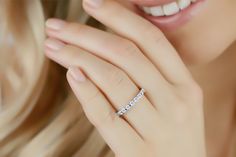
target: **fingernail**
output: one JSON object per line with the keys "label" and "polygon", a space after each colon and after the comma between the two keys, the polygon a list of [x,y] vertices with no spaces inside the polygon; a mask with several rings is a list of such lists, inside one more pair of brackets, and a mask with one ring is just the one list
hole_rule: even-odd
{"label": "fingernail", "polygon": [[45,46],[51,50],[56,51],[58,51],[66,45],[62,42],[58,40],[54,39],[47,39],[45,42]]}
{"label": "fingernail", "polygon": [[98,8],[102,5],[103,1],[104,0],[84,0],[85,3],[94,8]]}
{"label": "fingernail", "polygon": [[65,26],[66,22],[62,20],[58,19],[50,19],[46,21],[46,26],[51,29],[59,31],[57,30],[60,30]]}
{"label": "fingernail", "polygon": [[69,70],[68,71],[70,75],[71,75],[73,79],[79,82],[84,82],[86,79],[86,77],[80,69],[76,67],[69,67]]}

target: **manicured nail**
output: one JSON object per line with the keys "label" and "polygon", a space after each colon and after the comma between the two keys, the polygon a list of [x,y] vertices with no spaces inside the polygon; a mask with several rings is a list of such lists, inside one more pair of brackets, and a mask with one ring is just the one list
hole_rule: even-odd
{"label": "manicured nail", "polygon": [[45,46],[51,50],[56,51],[57,51],[64,47],[66,45],[64,43],[58,40],[54,39],[47,39],[45,42]]}
{"label": "manicured nail", "polygon": [[102,5],[103,1],[104,0],[84,0],[85,3],[94,8],[98,8]]}
{"label": "manicured nail", "polygon": [[60,30],[65,26],[66,22],[62,20],[58,19],[50,19],[46,21],[46,26],[51,29],[54,30],[58,30],[56,31]]}
{"label": "manicured nail", "polygon": [[80,69],[76,67],[69,67],[69,71],[68,69],[69,74],[73,77],[73,79],[79,82],[84,82],[86,79],[86,77]]}

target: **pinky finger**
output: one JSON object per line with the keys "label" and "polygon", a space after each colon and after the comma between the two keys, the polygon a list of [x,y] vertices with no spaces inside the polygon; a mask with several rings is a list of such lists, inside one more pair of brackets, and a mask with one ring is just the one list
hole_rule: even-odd
{"label": "pinky finger", "polygon": [[99,89],[88,79],[86,77],[80,69],[75,67],[71,67],[68,71],[67,76],[68,81],[70,85],[76,96],[80,102],[86,115],[90,121],[97,129],[106,142],[111,148],[117,156],[128,157],[136,156],[140,155],[137,150],[141,150],[144,149],[144,143],[142,139],[136,131],[123,119],[117,116],[114,110],[108,101]]}

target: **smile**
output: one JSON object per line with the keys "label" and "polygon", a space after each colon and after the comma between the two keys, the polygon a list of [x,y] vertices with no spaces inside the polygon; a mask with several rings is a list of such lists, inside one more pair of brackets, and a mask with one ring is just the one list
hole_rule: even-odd
{"label": "smile", "polygon": [[177,0],[179,1],[169,3],[161,6],[147,7],[141,7],[141,8],[146,14],[154,16],[168,16],[173,15],[178,13],[182,10],[188,7],[195,2],[197,1],[195,0]]}
{"label": "smile", "polygon": [[141,11],[141,15],[145,18],[150,21],[155,25],[165,30],[172,30],[177,28],[181,26],[187,22],[194,16],[198,13],[199,9],[202,8],[203,5],[206,0],[176,0],[165,4],[153,6],[138,6],[139,10]]}

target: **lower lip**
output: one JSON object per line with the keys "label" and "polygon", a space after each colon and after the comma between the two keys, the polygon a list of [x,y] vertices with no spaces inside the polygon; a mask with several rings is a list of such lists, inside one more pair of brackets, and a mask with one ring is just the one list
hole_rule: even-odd
{"label": "lower lip", "polygon": [[197,2],[193,3],[188,7],[182,10],[178,13],[174,15],[168,16],[163,16],[157,17],[151,16],[147,14],[142,11],[140,14],[145,18],[161,29],[163,30],[170,31],[175,30],[180,27],[182,26],[191,20],[199,11],[199,10],[203,8],[203,4],[205,4],[206,0],[198,0]]}

